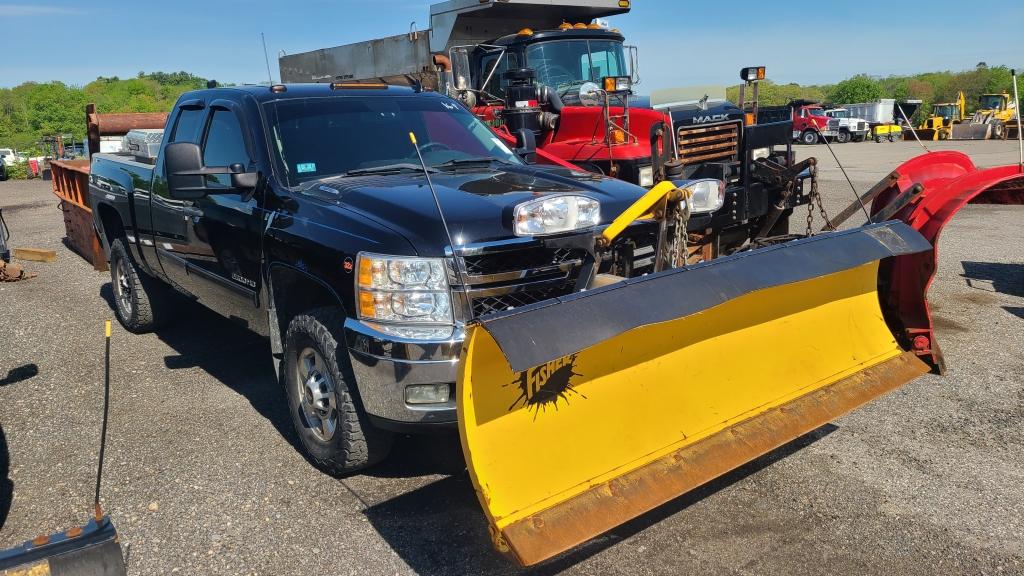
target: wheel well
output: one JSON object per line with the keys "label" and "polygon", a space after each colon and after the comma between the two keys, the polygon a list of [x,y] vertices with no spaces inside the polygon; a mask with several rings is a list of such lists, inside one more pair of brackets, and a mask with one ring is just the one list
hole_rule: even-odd
{"label": "wheel well", "polygon": [[102,227],[101,236],[105,240],[107,256],[109,257],[110,246],[115,239],[125,237],[125,229],[119,213],[111,206],[107,204],[100,204],[97,209]]}
{"label": "wheel well", "polygon": [[334,290],[322,281],[306,273],[287,266],[279,264],[271,267],[268,274],[276,317],[278,333],[283,337],[292,318],[306,311],[327,306],[338,306],[344,310],[344,306]]}

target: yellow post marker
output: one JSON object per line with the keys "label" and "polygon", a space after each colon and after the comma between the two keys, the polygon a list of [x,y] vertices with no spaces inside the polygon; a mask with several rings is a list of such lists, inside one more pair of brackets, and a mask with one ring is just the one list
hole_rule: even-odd
{"label": "yellow post marker", "polygon": [[409,136],[410,140],[413,145],[417,147],[417,140],[414,133],[410,131]]}
{"label": "yellow post marker", "polygon": [[106,338],[110,338],[111,336],[111,321],[107,320],[105,323],[105,334]]}

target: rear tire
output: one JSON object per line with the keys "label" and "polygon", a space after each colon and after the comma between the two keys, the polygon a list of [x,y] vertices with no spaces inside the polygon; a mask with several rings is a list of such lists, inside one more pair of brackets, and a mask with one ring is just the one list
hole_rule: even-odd
{"label": "rear tire", "polygon": [[310,311],[291,319],[285,336],[282,378],[294,427],[307,454],[314,465],[328,474],[340,476],[371,466],[384,459],[391,450],[393,434],[374,427],[354,394],[354,377],[347,358],[340,329],[346,317],[340,308],[328,307]]}
{"label": "rear tire", "polygon": [[889,142],[893,142],[893,143],[897,141],[895,134],[889,134],[888,139]]}
{"label": "rear tire", "polygon": [[808,145],[813,145],[817,144],[819,140],[817,132],[810,130],[805,130],[801,135],[801,143]]}
{"label": "rear tire", "polygon": [[145,333],[150,332],[164,325],[168,317],[169,299],[169,287],[138,269],[131,256],[123,238],[117,238],[112,242],[110,256],[110,267],[115,314],[123,327],[132,333]]}
{"label": "rear tire", "polygon": [[836,142],[842,144],[850,142],[851,136],[849,132],[841,131],[836,138]]}
{"label": "rear tire", "polygon": [[885,138],[881,135],[876,135],[875,138],[874,137],[876,143],[880,143],[884,142]]}

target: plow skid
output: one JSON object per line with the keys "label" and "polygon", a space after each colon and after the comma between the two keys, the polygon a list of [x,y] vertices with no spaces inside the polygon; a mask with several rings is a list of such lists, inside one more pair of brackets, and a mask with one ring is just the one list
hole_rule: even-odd
{"label": "plow skid", "polygon": [[944,370],[944,362],[934,334],[927,294],[937,269],[938,243],[942,229],[962,207],[968,204],[1024,204],[1024,170],[1017,165],[978,169],[967,155],[953,150],[923,154],[900,165],[890,177],[888,187],[873,200],[871,210],[873,218],[916,187],[921,191],[914,194],[914,200],[889,216],[901,220],[920,233],[932,247],[922,252],[907,254],[881,262],[880,276],[888,287],[883,296],[883,305],[892,323],[899,326],[901,340],[939,371]]}
{"label": "plow skid", "polygon": [[902,223],[892,222],[822,235],[631,280],[483,318],[469,326],[457,385],[460,434],[469,471],[488,519],[496,548],[528,566],[559,554],[739,466],[928,371],[927,365],[902,348],[885,321],[878,293],[878,261],[931,248],[921,236]]}
{"label": "plow skid", "polygon": [[0,576],[125,576],[126,569],[116,530],[108,517],[102,517],[98,522],[94,519],[84,526],[73,528],[63,533],[38,537],[14,549],[0,551]]}

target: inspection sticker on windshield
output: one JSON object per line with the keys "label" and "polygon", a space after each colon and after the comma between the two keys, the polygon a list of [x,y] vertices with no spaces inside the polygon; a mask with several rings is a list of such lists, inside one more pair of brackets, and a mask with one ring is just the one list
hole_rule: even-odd
{"label": "inspection sticker on windshield", "polygon": [[299,173],[303,173],[316,172],[316,163],[300,163],[296,165],[296,171]]}

